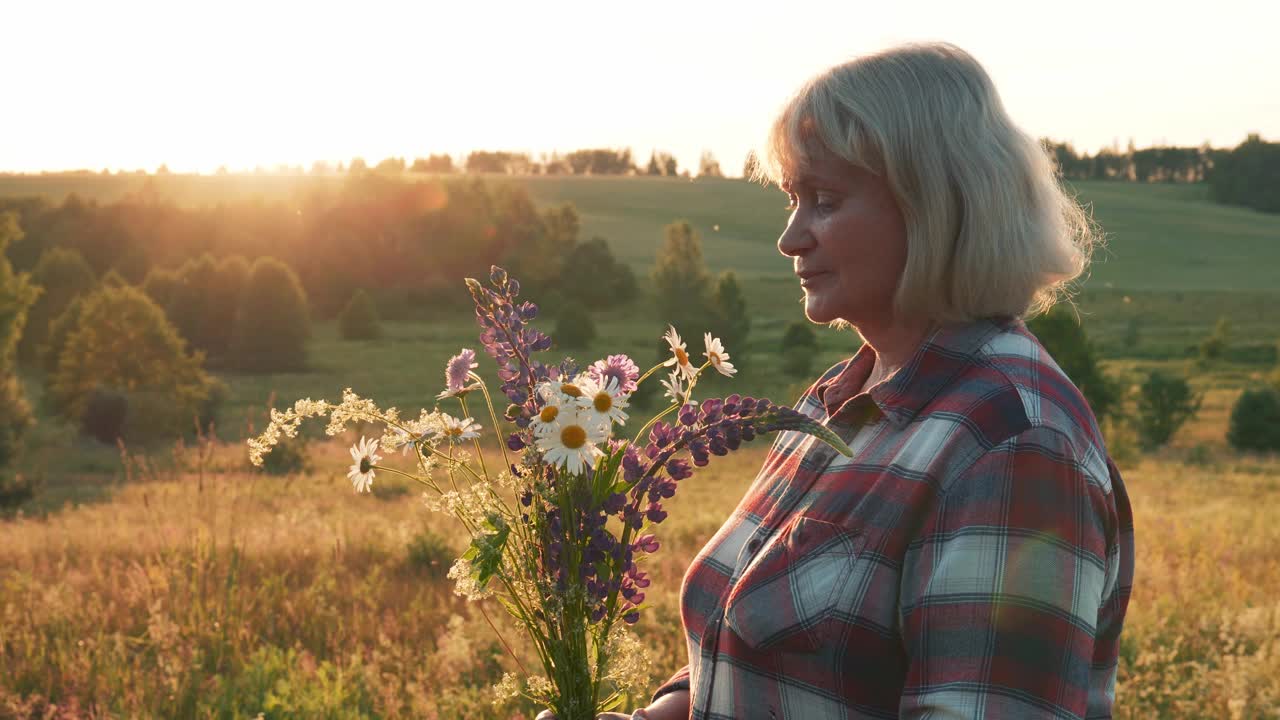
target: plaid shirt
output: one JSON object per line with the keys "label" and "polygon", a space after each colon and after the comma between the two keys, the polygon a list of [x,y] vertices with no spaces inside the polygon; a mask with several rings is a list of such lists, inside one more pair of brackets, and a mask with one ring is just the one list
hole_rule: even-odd
{"label": "plaid shirt", "polygon": [[796,408],[827,424],[855,450],[848,459],[807,435],[784,433],[777,438],[760,473],[731,517],[694,559],[683,581],[681,604],[691,663],[659,689],[656,697],[678,688],[690,688],[692,718],[786,718],[805,720],[868,718],[1110,718],[1120,636],[1134,569],[1133,523],[1126,492],[1086,402],[1021,321],[985,321],[937,330],[895,377],[861,393],[875,359],[869,346],[831,369],[802,396]]}

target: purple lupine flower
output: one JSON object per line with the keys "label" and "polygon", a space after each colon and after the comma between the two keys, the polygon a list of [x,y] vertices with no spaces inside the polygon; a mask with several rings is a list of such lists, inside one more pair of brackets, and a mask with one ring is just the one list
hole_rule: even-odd
{"label": "purple lupine flower", "polygon": [[448,362],[446,368],[446,391],[441,394],[441,398],[455,396],[467,390],[467,382],[470,372],[478,366],[475,360],[475,351],[465,347],[460,353],[452,357]]}
{"label": "purple lupine flower", "polygon": [[633,545],[636,548],[650,554],[657,552],[660,546],[660,544],[655,535],[651,534],[645,534],[638,538]]}
{"label": "purple lupine flower", "polygon": [[592,364],[588,370],[592,378],[606,385],[609,379],[617,380],[620,390],[625,393],[630,393],[635,391],[640,374],[640,368],[625,354],[609,355],[606,360],[599,360]]}
{"label": "purple lupine flower", "polygon": [[518,452],[524,449],[527,446],[524,440],[518,433],[514,433],[509,435],[506,442],[507,447],[514,452]]}

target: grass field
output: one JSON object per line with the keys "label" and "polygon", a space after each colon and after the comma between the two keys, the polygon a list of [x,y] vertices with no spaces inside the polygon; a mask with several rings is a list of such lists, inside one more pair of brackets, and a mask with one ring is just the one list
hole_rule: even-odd
{"label": "grass field", "polygon": [[[220,374],[232,391],[219,419],[218,441],[124,450],[98,445],[46,416],[35,429],[20,469],[43,478],[45,491],[16,518],[0,521],[0,717],[427,717],[532,717],[533,707],[488,705],[485,688],[512,667],[475,606],[454,597],[440,570],[462,546],[457,532],[443,517],[428,515],[411,489],[381,474],[374,496],[353,496],[345,477],[351,436],[311,445],[314,471],[281,479],[247,471],[243,439],[274,392],[279,407],[302,397],[337,399],[345,386],[414,415],[441,387],[443,362],[461,346],[475,346],[476,327],[469,314],[442,321],[387,323],[387,337],[377,342],[342,342],[333,323],[319,323],[308,372],[267,375]],[[1187,375],[1206,398],[1201,413],[1160,452],[1140,455],[1122,431],[1112,436],[1138,519],[1138,578],[1125,635],[1118,718],[1275,718],[1280,696],[1280,458],[1236,454],[1224,443],[1228,412],[1238,393],[1274,372],[1272,363],[1238,358],[1200,368],[1188,353],[1221,316],[1232,320],[1234,346],[1274,344],[1280,336],[1276,267],[1280,267],[1280,218],[1210,205],[1197,187],[1086,183],[1077,188],[1111,237],[1105,262],[1098,262],[1078,301],[1088,332],[1103,352],[1107,372],[1133,380],[1156,366]],[[665,224],[683,217],[700,229],[711,271],[734,269],[743,278],[754,320],[749,347],[729,349],[746,367],[741,378],[704,385],[706,395],[737,390],[789,403],[808,379],[783,374],[776,349],[786,323],[802,318],[796,281],[772,244],[785,218],[781,194],[737,181],[690,181],[638,178],[530,178],[527,186],[540,204],[573,202],[583,217],[583,238],[601,234],[640,273],[650,265]],[[655,611],[640,624],[655,656],[655,682],[683,663],[676,597],[683,569],[737,501],[759,465],[763,442],[683,484],[662,531],[664,546],[655,566]],[[288,198],[311,179],[161,177],[160,191],[184,202],[202,203],[239,197]],[[588,361],[614,351],[649,360],[663,323],[639,306],[598,315],[599,339],[576,356]],[[75,191],[108,202],[142,178],[26,178],[20,186],[0,176],[0,195]],[[851,353],[857,338],[823,328],[815,371]],[[31,399],[40,403],[39,377],[23,376]],[[493,378],[492,362],[482,356],[480,372]]]}

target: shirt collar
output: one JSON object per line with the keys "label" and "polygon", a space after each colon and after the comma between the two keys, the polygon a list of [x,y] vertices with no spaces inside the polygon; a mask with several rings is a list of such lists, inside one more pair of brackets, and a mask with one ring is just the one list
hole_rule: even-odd
{"label": "shirt collar", "polygon": [[935,328],[903,367],[889,379],[869,389],[862,389],[875,363],[875,351],[866,343],[835,377],[819,386],[816,391],[830,418],[862,421],[876,414],[882,414],[898,427],[907,424],[963,370],[977,363],[977,353],[992,336],[1022,322],[1017,319],[1003,318],[979,320],[967,323],[942,325]]}

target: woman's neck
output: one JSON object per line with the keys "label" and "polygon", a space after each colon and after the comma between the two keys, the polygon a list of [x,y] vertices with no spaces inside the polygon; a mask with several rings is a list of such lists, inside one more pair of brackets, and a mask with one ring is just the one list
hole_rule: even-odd
{"label": "woman's neck", "polygon": [[932,328],[932,323],[927,322],[911,323],[895,323],[880,325],[863,324],[856,327],[863,339],[875,352],[875,363],[864,387],[868,389],[888,379],[905,365],[916,352],[927,336]]}

